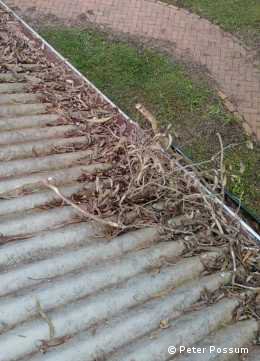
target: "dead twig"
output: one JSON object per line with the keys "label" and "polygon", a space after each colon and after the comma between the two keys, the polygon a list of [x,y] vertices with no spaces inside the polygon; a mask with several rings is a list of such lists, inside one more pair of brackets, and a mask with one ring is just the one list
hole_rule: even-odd
{"label": "dead twig", "polygon": [[230,243],[230,251],[233,263],[233,268],[232,283],[234,286],[235,282],[235,281],[237,270],[236,258],[233,246],[231,242]]}
{"label": "dead twig", "polygon": [[80,215],[84,215],[84,217],[85,217],[101,224],[105,226],[108,226],[114,228],[123,229],[127,228],[125,226],[112,221],[106,220],[103,219],[94,215],[83,209],[79,206],[63,195],[57,187],[49,183],[49,181],[43,181],[43,184],[47,187],[52,190],[66,203],[75,209]]}
{"label": "dead twig", "polygon": [[41,305],[39,300],[37,298],[36,300],[36,304],[37,310],[42,319],[47,322],[49,329],[49,336],[50,340],[54,338],[55,333],[55,329],[53,324],[49,317],[48,316],[43,309]]}
{"label": "dead twig", "polygon": [[220,154],[220,173],[221,191],[222,199],[224,199],[225,191],[226,182],[225,175],[224,157],[224,148],[222,138],[220,134],[221,133],[217,133],[217,134],[219,141],[221,149]]}
{"label": "dead twig", "polygon": [[248,286],[242,284],[236,283],[233,284],[233,285],[241,288],[250,290],[257,293],[260,293],[260,287],[256,287]]}

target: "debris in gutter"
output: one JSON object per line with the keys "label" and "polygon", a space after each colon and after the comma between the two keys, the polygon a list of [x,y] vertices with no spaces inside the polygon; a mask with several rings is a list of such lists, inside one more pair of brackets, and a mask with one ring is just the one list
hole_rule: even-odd
{"label": "debris in gutter", "polygon": [[[180,156],[167,150],[171,140],[167,132],[160,132],[155,118],[139,103],[138,108],[149,120],[153,129],[145,131],[126,122],[117,109],[108,104],[89,86],[76,79],[72,79],[70,72],[57,62],[50,62],[40,46],[26,38],[15,24],[8,28],[11,14],[5,13],[0,18],[0,28],[7,28],[5,37],[0,38],[0,73],[6,73],[14,66],[19,65],[19,72],[26,72],[30,64],[38,64],[35,73],[37,79],[28,91],[43,94],[46,101],[52,104],[52,108],[66,120],[66,124],[75,124],[79,126],[79,134],[86,134],[86,149],[95,150],[99,161],[113,166],[109,170],[93,174],[82,173],[78,180],[82,183],[95,182],[96,190],[86,195],[82,192],[74,194],[71,198],[66,198],[54,184],[46,180],[45,187],[53,190],[61,200],[74,208],[82,215],[105,226],[109,226],[112,235],[122,233],[126,230],[152,226],[161,231],[164,240],[185,240],[187,256],[203,253],[205,249],[228,248],[224,261],[214,263],[214,269],[233,272],[232,287],[227,291],[239,295],[245,289],[255,294],[259,293],[260,279],[260,259],[259,248],[255,241],[241,233],[240,225],[227,218],[221,207],[214,202],[214,196],[222,192],[225,181],[225,171],[223,165],[223,145],[220,137],[221,152],[217,155],[221,157],[220,170],[214,169],[213,176],[215,183],[213,196],[206,194],[191,177],[184,173],[179,166]],[[54,347],[51,342],[55,344],[54,328],[38,301],[39,314],[48,323],[50,330],[50,341],[44,341],[43,347]],[[250,311],[245,316],[260,318],[260,314],[253,296],[250,300]],[[76,149],[76,145],[71,144],[70,150]],[[58,338],[56,342],[66,341]],[[186,166],[192,169],[192,163]]]}

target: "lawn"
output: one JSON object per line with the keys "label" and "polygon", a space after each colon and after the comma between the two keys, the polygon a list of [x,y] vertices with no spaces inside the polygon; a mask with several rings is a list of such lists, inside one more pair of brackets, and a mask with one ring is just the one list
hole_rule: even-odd
{"label": "lawn", "polygon": [[249,44],[260,46],[260,0],[185,0],[161,0],[163,1],[180,7],[184,7],[202,16],[207,18],[216,24],[220,25],[224,30],[235,33],[244,37]]}
{"label": "lawn", "polygon": [[253,150],[248,147],[247,139],[238,121],[224,109],[220,99],[216,96],[215,92],[206,79],[195,76],[182,66],[165,55],[161,55],[151,50],[139,48],[135,45],[109,38],[105,35],[95,31],[63,28],[55,29],[41,29],[41,34],[99,88],[128,114],[143,125],[148,126],[135,110],[135,103],[140,102],[153,112],[163,128],[171,123],[173,130],[174,142],[185,151],[195,162],[208,159],[220,149],[219,141],[215,133],[220,132],[225,146],[236,143],[241,144],[225,150],[225,162],[228,174],[228,189],[243,199],[244,204],[256,213],[260,215],[260,191],[259,187],[260,181],[259,167],[260,159],[260,148],[255,146]]}

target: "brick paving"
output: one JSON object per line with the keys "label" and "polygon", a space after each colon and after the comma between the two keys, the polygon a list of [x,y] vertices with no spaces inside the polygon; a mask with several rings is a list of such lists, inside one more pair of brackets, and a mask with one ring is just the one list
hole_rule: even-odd
{"label": "brick paving", "polygon": [[254,133],[260,141],[260,61],[258,65],[253,57],[253,53],[241,45],[237,39],[206,20],[185,10],[153,0],[21,0],[5,0],[6,4],[12,7],[17,6],[24,13],[34,6],[38,14],[52,14],[65,19],[75,20],[80,15],[85,14],[95,24],[105,26],[116,32],[168,42],[173,44],[173,51],[175,55],[184,56],[193,62],[206,67],[218,85],[219,89],[228,97],[227,105],[232,111],[237,112],[244,121],[244,125],[248,133]]}

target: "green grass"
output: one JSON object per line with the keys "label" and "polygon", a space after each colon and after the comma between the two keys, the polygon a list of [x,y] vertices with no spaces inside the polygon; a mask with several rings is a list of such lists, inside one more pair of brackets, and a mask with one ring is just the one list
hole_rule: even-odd
{"label": "green grass", "polygon": [[[206,80],[197,80],[180,65],[167,57],[146,49],[141,49],[125,42],[108,39],[104,34],[89,30],[65,29],[43,29],[40,33],[66,57],[99,88],[127,113],[145,126],[142,119],[135,109],[135,103],[141,102],[156,115],[162,126],[172,125],[175,133],[175,142],[191,157],[196,161],[206,159],[220,150],[216,133],[219,132],[222,136],[224,144],[246,142],[246,138],[238,122],[228,113],[224,109],[221,102],[209,86]],[[244,144],[226,153],[226,164],[229,171],[229,187],[238,196],[242,195],[242,199],[248,207],[260,214],[260,191],[256,185],[260,183],[257,173],[260,160],[260,149],[249,150]],[[245,165],[245,171],[241,174],[238,165],[241,159]]]}
{"label": "green grass", "polygon": [[253,40],[252,35],[258,43],[260,39],[260,0],[162,0],[165,2],[187,8],[196,13],[207,18],[213,22],[219,25],[227,31],[239,33],[245,36],[249,42]]}

